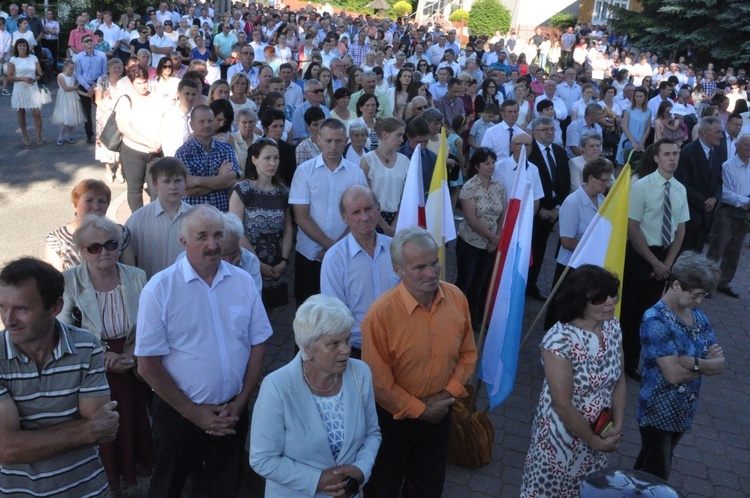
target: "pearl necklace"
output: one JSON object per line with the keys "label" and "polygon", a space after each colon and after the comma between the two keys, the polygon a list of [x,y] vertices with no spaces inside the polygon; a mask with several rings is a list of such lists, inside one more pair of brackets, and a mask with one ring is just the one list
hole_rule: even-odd
{"label": "pearl necklace", "polygon": [[303,363],[302,367],[303,377],[308,386],[314,391],[321,393],[326,393],[331,391],[338,382],[338,374],[335,374],[333,382],[329,388],[323,390],[318,388],[314,387],[308,378]]}

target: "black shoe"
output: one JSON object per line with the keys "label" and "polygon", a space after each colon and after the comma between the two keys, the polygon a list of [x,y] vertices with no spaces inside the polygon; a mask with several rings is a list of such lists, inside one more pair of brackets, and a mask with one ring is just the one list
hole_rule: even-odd
{"label": "black shoe", "polygon": [[632,369],[626,369],[625,371],[625,375],[638,382],[641,382],[642,378],[641,374],[636,370]]}
{"label": "black shoe", "polygon": [[705,296],[703,297],[706,299],[711,299],[713,298],[713,294],[711,292],[707,292]]}
{"label": "black shoe", "polygon": [[735,298],[739,298],[739,294],[734,291],[730,286],[725,286],[727,287],[718,288],[717,291],[730,297]]}
{"label": "black shoe", "polygon": [[95,140],[93,136],[89,136],[91,137],[87,137],[87,142],[88,144],[92,144],[95,143]]}
{"label": "black shoe", "polygon": [[535,299],[545,302],[548,298],[548,296],[543,294],[538,288],[539,287],[534,286],[533,288],[528,288],[526,291],[526,295]]}

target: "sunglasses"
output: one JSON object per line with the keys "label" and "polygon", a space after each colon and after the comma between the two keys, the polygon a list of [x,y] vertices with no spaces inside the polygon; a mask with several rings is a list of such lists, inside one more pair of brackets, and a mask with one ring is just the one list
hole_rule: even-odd
{"label": "sunglasses", "polygon": [[108,251],[114,251],[119,247],[119,242],[115,240],[110,240],[102,244],[98,243],[94,243],[90,245],[85,248],[90,254],[97,254],[101,253],[102,249],[106,249]]}
{"label": "sunglasses", "polygon": [[618,296],[610,296],[606,293],[601,293],[589,298],[589,303],[595,306],[602,305],[611,297],[613,300],[616,304],[619,298]]}
{"label": "sunglasses", "polygon": [[248,52],[242,51],[241,54],[244,55],[254,55],[254,52]]}
{"label": "sunglasses", "polygon": [[164,63],[163,68],[171,68],[173,67],[172,64],[165,64]]}
{"label": "sunglasses", "polygon": [[415,108],[416,111],[421,111],[425,110],[428,106],[420,106]]}
{"label": "sunglasses", "polygon": [[311,93],[317,93],[315,94],[323,93],[324,91],[324,89],[320,88],[322,89],[310,90]]}
{"label": "sunglasses", "polygon": [[91,39],[86,39],[81,41],[83,42],[81,43],[90,43],[94,41]]}

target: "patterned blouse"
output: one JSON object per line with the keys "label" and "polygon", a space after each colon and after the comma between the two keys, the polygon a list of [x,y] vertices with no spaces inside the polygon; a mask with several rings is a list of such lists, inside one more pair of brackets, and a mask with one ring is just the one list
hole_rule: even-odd
{"label": "patterned blouse", "polygon": [[705,359],[708,352],[708,347],[716,343],[714,333],[704,313],[698,309],[692,311],[694,326],[687,326],[661,299],[644,314],[640,332],[642,348],[643,369],[637,415],[637,420],[641,426],[650,426],[664,431],[677,432],[685,432],[690,428],[697,406],[701,383],[701,376],[694,380],[676,385],[668,383],[655,360],[667,356],[689,356]]}
{"label": "patterned blouse", "polygon": [[[475,201],[476,219],[491,231],[495,233],[504,208],[505,191],[501,181],[491,179],[488,188],[484,187],[478,175],[473,177],[464,184],[460,192],[459,198],[463,200],[471,200]],[[464,219],[459,226],[458,236],[471,246],[482,249],[486,248],[489,241],[471,228]]]}
{"label": "patterned blouse", "polygon": [[343,396],[343,389],[341,389],[338,394],[328,397],[313,396],[322,420],[326,427],[329,443],[334,459],[336,459],[343,446],[345,438],[345,427],[344,412],[342,400]]}

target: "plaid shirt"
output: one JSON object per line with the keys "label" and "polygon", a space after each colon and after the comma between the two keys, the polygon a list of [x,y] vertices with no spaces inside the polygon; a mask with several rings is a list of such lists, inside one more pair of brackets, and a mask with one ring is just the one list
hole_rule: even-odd
{"label": "plaid shirt", "polygon": [[713,80],[709,81],[705,79],[702,82],[703,94],[706,98],[710,98],[717,90],[717,83]]}
{"label": "plaid shirt", "polygon": [[364,63],[366,54],[370,49],[369,43],[365,42],[365,44],[361,45],[356,41],[350,44],[348,55],[352,56],[354,60],[354,65],[358,66],[362,66]]}
{"label": "plaid shirt", "polygon": [[[201,142],[193,138],[180,147],[174,156],[184,162],[188,170],[189,175],[206,177],[218,175],[221,164],[225,161],[231,161],[238,178],[241,174],[233,147],[227,143],[219,142],[212,138],[210,151],[205,151]],[[187,203],[193,205],[208,203],[214,206],[222,212],[227,212],[229,208],[229,190],[218,190],[203,196],[187,196],[182,199]]]}

